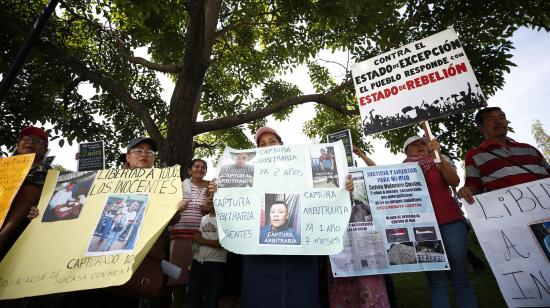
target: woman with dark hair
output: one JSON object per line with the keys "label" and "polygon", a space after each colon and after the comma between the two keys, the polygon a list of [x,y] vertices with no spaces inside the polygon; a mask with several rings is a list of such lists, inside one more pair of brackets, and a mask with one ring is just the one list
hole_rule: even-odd
{"label": "woman with dark hair", "polygon": [[188,269],[192,261],[193,256],[192,245],[192,238],[194,233],[198,232],[203,215],[203,206],[206,201],[206,194],[209,181],[204,180],[207,170],[207,162],[201,159],[193,159],[190,164],[187,171],[190,178],[183,180],[183,199],[188,201],[187,209],[181,212],[179,219],[170,229],[170,262],[178,266],[182,269],[181,276],[177,279],[169,278],[168,282],[168,286],[172,288],[172,307],[182,307],[184,302],[185,294],[185,287],[189,282],[189,273]]}

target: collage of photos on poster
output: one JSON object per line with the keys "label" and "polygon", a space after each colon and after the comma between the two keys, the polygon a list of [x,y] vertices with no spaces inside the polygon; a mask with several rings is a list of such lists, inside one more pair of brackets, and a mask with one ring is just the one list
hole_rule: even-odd
{"label": "collage of photos on poster", "polygon": [[390,265],[413,264],[420,263],[446,262],[446,258],[444,248],[442,242],[438,237],[436,231],[435,226],[424,226],[420,227],[412,227],[390,228],[385,230],[386,239],[388,244],[387,253],[390,261]]}
{"label": "collage of photos on poster", "polygon": [[301,233],[300,210],[300,194],[289,194],[265,193],[260,222],[260,231],[259,244],[274,245],[301,245]]}
{"label": "collage of photos on poster", "polygon": [[129,252],[133,250],[137,241],[145,212],[148,205],[149,197],[147,194],[110,194],[104,206],[98,222],[94,230],[87,250],[86,255],[104,255],[125,252]]}
{"label": "collage of photos on poster", "polygon": [[319,147],[312,147],[310,150],[310,157],[312,176],[313,188],[340,188],[338,170],[335,157],[334,146],[321,146]]}
{"label": "collage of photos on poster", "polygon": [[222,158],[220,165],[220,169],[218,179],[218,188],[242,188],[253,187],[255,167],[255,163],[256,151],[249,151],[247,152],[229,152],[230,155]]}
{"label": "collage of photos on poster", "polygon": [[95,177],[95,171],[90,171],[86,172],[75,172],[59,176],[52,198],[50,199],[42,217],[42,222],[51,222],[74,219],[78,218],[85,205],[88,194]]}

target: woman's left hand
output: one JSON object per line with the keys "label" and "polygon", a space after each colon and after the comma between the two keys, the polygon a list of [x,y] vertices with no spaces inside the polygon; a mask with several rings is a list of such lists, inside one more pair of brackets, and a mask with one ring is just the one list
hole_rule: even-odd
{"label": "woman's left hand", "polygon": [[348,192],[352,193],[354,189],[354,186],[351,174],[346,175],[345,188]]}
{"label": "woman's left hand", "polygon": [[434,151],[434,150],[439,152],[441,151],[441,147],[439,143],[436,139],[433,139],[429,141],[427,145],[430,152]]}

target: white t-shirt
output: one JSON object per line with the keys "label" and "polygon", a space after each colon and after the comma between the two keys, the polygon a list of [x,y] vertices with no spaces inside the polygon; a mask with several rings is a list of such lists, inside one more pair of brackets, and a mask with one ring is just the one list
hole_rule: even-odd
{"label": "white t-shirt", "polygon": [[[227,258],[227,251],[222,248],[214,248],[209,246],[203,245],[198,245],[199,249],[194,253],[193,258],[197,261],[201,263],[206,262],[221,262],[225,263]],[[215,216],[212,217],[208,215],[202,216],[201,223],[199,229],[202,235],[202,237],[208,240],[219,240],[217,229],[217,221]]]}
{"label": "white t-shirt", "polygon": [[68,191],[65,189],[60,191],[56,192],[49,203],[49,208],[52,209],[56,207],[57,205],[66,203],[69,201],[75,201],[72,197],[72,191]]}

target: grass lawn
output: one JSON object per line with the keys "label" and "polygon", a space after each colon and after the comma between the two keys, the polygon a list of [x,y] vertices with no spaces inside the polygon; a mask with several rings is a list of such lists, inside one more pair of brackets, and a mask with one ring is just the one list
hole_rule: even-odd
{"label": "grass lawn", "polygon": [[[472,231],[469,238],[469,248],[478,256],[484,260],[486,267],[482,272],[474,272],[470,266],[469,276],[477,297],[480,307],[507,307],[501,294],[496,281],[481,249]],[[391,275],[393,280],[396,292],[397,301],[399,308],[414,307],[431,307],[428,284],[424,272],[414,273],[395,274]],[[454,295],[451,295],[453,300],[454,302]]]}

